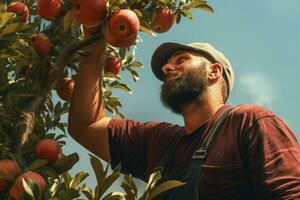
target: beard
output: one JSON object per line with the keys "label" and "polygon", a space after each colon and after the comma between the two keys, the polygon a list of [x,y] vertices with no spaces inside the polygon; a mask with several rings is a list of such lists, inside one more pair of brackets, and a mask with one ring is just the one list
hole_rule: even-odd
{"label": "beard", "polygon": [[165,82],[163,84],[161,87],[161,91],[160,96],[162,102],[165,107],[171,109],[174,113],[178,114],[182,114],[182,107],[192,102],[201,104],[203,101],[203,97],[205,92],[207,88],[207,71],[204,66],[197,68],[191,68],[189,69],[178,77]]}

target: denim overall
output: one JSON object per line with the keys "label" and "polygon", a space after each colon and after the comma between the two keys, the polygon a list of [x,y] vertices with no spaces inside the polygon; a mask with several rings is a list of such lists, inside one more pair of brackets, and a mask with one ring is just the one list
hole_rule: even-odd
{"label": "denim overall", "polygon": [[207,158],[208,150],[213,140],[218,133],[218,129],[222,124],[225,120],[233,108],[229,108],[223,112],[219,119],[213,126],[205,136],[200,145],[200,148],[193,153],[192,159],[188,166],[182,169],[169,172],[163,171],[168,162],[172,157],[177,145],[182,137],[180,136],[173,141],[160,161],[158,167],[155,169],[161,171],[162,177],[157,184],[158,185],[166,181],[171,180],[177,180],[186,183],[185,185],[177,187],[162,193],[155,197],[154,200],[198,200],[199,190],[198,184],[199,176],[201,172],[201,166]]}

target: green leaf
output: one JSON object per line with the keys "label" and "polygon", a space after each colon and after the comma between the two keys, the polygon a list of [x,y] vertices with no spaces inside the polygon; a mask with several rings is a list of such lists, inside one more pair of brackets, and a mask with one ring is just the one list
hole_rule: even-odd
{"label": "green leaf", "polygon": [[103,200],[126,200],[125,196],[126,195],[120,192],[113,192],[109,194],[104,197]]}
{"label": "green leaf", "polygon": [[86,188],[81,189],[81,192],[86,196],[88,200],[94,200],[94,196],[93,192],[90,188],[84,187]]}
{"label": "green leaf", "polygon": [[56,134],[54,133],[47,133],[47,135],[45,137],[48,139],[54,139]]}
{"label": "green leaf", "polygon": [[57,126],[55,127],[59,128],[62,132],[66,134],[66,130],[67,126],[66,123],[59,123],[55,125]]}
{"label": "green leaf", "polygon": [[154,187],[157,182],[157,181],[161,179],[161,173],[159,171],[155,171],[157,172],[152,173],[149,178],[148,182],[145,188],[145,191],[147,191]]}
{"label": "green leaf", "polygon": [[45,166],[44,167],[39,169],[39,173],[44,177],[49,177],[58,178],[59,176],[55,170],[51,167],[48,167],[47,165]]}
{"label": "green leaf", "polygon": [[190,19],[193,19],[192,13],[189,11],[185,9],[183,9],[182,12],[182,14],[186,17]]}
{"label": "green leaf", "polygon": [[[5,13],[1,13],[0,16],[0,28],[4,27],[7,23],[8,22],[13,18],[17,15],[16,14],[11,12],[7,12]],[[0,5],[1,7],[1,3]]]}
{"label": "green leaf", "polygon": [[10,24],[4,28],[1,34],[2,35],[8,34],[11,33],[23,31],[27,29],[30,29],[31,27],[32,26],[22,23],[13,23],[11,24]]}
{"label": "green leaf", "polygon": [[183,6],[184,9],[189,9],[187,10],[194,8],[195,8],[201,5],[206,5],[208,4],[204,1],[199,0],[196,0],[192,1],[184,5]]}
{"label": "green leaf", "polygon": [[136,61],[131,63],[127,66],[130,67],[134,67],[143,68],[143,64],[140,62]]}
{"label": "green leaf", "polygon": [[161,184],[150,193],[150,197],[149,200],[153,199],[155,197],[159,194],[168,190],[181,186],[185,185],[186,184],[179,181],[173,180],[169,180],[171,181],[167,181]]}
{"label": "green leaf", "polygon": [[104,180],[102,185],[101,186],[101,192],[99,196],[100,198],[107,190],[121,175],[120,173],[115,172],[110,175]]}
{"label": "green leaf", "polygon": [[58,112],[59,114],[60,109],[61,111],[62,105],[60,101],[55,105],[54,109],[54,113],[56,116]]}
{"label": "green leaf", "polygon": [[103,166],[100,160],[96,157],[90,154],[90,161],[96,177],[97,183],[99,185],[101,185],[105,177],[105,173],[103,169]]}
{"label": "green leaf", "polygon": [[30,164],[29,170],[31,171],[35,171],[43,166],[45,166],[48,162],[46,160],[40,159],[36,159],[36,161],[35,159],[31,165]]}
{"label": "green leaf", "polygon": [[124,58],[126,54],[126,49],[124,48],[120,48],[119,51],[119,55],[121,59],[125,59]]}
{"label": "green leaf", "polygon": [[72,179],[72,178],[69,172],[65,172],[62,176],[62,178],[66,184],[66,186],[68,186],[69,188],[70,183]]}
{"label": "green leaf", "polygon": [[133,9],[133,10],[136,14],[137,16],[141,18],[143,15],[141,11],[137,9]]}
{"label": "green leaf", "polygon": [[132,62],[132,61],[135,57],[135,52],[132,53],[126,58],[124,63],[122,64],[128,64]]}
{"label": "green leaf", "polygon": [[154,32],[147,28],[143,26],[140,26],[140,31],[142,31],[150,35],[151,36],[157,37],[157,36]]}
{"label": "green leaf", "polygon": [[126,69],[131,73],[129,74],[131,74],[134,81],[135,83],[138,79],[139,81],[139,76],[137,72],[129,68]]}
{"label": "green leaf", "polygon": [[78,198],[80,195],[78,190],[72,188],[68,188],[64,190],[63,190],[59,193],[58,198],[59,200],[62,199],[71,200],[75,198]]}
{"label": "green leaf", "polygon": [[63,27],[64,33],[67,33],[71,27],[73,20],[74,20],[72,15],[72,11],[71,10],[69,11],[64,15],[63,22]]}
{"label": "green leaf", "polygon": [[57,191],[59,187],[59,185],[62,185],[60,184],[59,184],[57,178],[54,183],[53,182],[49,189],[49,192],[53,194],[54,196]]}
{"label": "green leaf", "polygon": [[63,134],[61,134],[55,137],[56,142],[57,141],[63,138],[66,138],[67,136]]}
{"label": "green leaf", "polygon": [[35,196],[30,186],[28,185],[30,184],[29,181],[31,180],[26,180],[23,178],[22,177],[22,182],[24,189],[29,196],[30,196],[32,200],[35,200]]}
{"label": "green leaf", "polygon": [[78,172],[70,183],[70,187],[76,189],[81,182],[89,176],[90,175],[86,172],[79,172],[79,174]]}
{"label": "green leaf", "polygon": [[210,13],[214,13],[214,9],[210,6],[206,4],[207,5],[201,5],[195,8],[206,11]]}
{"label": "green leaf", "polygon": [[123,83],[121,83],[111,86],[112,88],[119,89],[129,92],[131,95],[132,93],[132,91],[129,86]]}
{"label": "green leaf", "polygon": [[7,9],[7,4],[3,2],[0,2],[0,13],[2,13],[6,11]]}
{"label": "green leaf", "polygon": [[175,15],[176,23],[179,24],[181,20],[181,13],[179,12],[178,11]]}
{"label": "green leaf", "polygon": [[137,195],[137,188],[133,180],[132,176],[125,175],[124,177],[124,181],[122,182],[121,186],[126,193],[129,199],[136,199]]}

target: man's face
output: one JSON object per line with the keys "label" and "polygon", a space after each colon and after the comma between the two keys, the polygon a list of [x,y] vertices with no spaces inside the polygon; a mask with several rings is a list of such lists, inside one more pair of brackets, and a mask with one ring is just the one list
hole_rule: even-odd
{"label": "man's face", "polygon": [[161,100],[164,106],[171,109],[174,112],[178,114],[182,114],[181,110],[183,106],[189,103],[194,102],[201,103],[203,99],[203,95],[206,90],[207,86],[207,63],[206,59],[199,54],[195,52],[189,51],[180,51],[173,54],[165,65],[163,66],[162,70],[165,76],[165,81],[161,87]]}

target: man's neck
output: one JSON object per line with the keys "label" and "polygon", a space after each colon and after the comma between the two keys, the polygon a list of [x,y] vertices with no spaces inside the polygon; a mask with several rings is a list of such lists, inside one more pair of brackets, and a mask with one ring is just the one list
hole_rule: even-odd
{"label": "man's neck", "polygon": [[183,111],[182,113],[184,120],[186,131],[187,133],[191,133],[199,127],[204,123],[214,114],[225,104],[221,101],[206,101],[204,98],[203,102],[199,103],[194,102],[187,105],[183,107]]}

